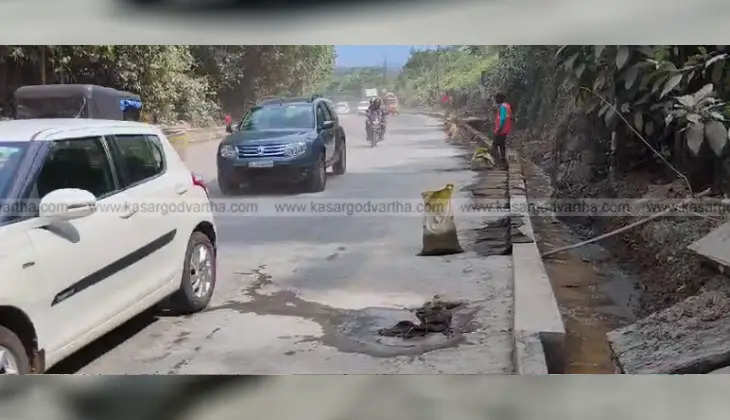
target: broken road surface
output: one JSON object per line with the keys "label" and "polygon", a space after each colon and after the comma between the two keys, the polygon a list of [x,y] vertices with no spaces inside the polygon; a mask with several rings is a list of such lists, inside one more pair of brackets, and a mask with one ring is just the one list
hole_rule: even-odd
{"label": "broken road surface", "polygon": [[[143,316],[65,362],[56,371],[92,374],[249,374],[400,373],[512,373],[512,276],[510,255],[481,255],[474,251],[477,231],[486,221],[482,216],[456,217],[459,239],[466,252],[452,256],[420,257],[423,216],[415,212],[403,215],[329,215],[259,216],[220,213],[217,218],[219,233],[219,280],[209,310],[189,318],[167,317],[154,313]],[[190,145],[185,156],[191,169],[205,176],[214,200],[338,199],[357,200],[421,200],[421,192],[455,184],[454,200],[470,198],[469,185],[476,181],[476,173],[467,169],[470,152],[447,143],[439,120],[413,114],[390,118],[386,139],[373,149],[365,141],[362,117],[342,116],[347,136],[348,168],[344,176],[329,175],[326,191],[314,194],[284,193],[274,190],[223,198],[217,187],[215,161],[217,141]],[[409,340],[377,334],[403,320],[417,321],[413,310],[436,296],[465,303],[454,309],[451,334],[436,333]]]}

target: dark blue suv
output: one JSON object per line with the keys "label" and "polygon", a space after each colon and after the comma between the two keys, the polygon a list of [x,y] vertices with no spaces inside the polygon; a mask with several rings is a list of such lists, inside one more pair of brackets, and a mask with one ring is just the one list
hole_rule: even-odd
{"label": "dark blue suv", "polygon": [[225,194],[235,193],[242,187],[249,187],[259,183],[282,181],[302,185],[307,192],[323,192],[326,182],[326,168],[332,167],[334,174],[343,175],[346,169],[346,144],[345,133],[329,100],[317,96],[309,98],[270,99],[252,108],[219,145],[217,157],[218,181],[221,191]]}

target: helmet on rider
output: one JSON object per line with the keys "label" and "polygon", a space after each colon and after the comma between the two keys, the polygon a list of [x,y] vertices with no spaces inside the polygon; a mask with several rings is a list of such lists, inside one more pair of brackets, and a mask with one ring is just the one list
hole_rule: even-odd
{"label": "helmet on rider", "polygon": [[380,98],[378,97],[373,97],[375,98],[371,98],[369,108],[372,110],[377,110],[381,109],[381,104],[382,102]]}

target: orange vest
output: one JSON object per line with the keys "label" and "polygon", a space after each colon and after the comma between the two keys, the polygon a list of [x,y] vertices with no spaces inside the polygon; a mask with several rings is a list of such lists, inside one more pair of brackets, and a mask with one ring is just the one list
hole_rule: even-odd
{"label": "orange vest", "polygon": [[[512,120],[513,118],[511,106],[507,102],[500,104],[497,111],[495,121],[495,126],[494,131],[495,135],[506,135],[510,133],[512,128]],[[506,109],[507,113],[501,132],[499,129],[500,123],[500,112],[503,105]]]}

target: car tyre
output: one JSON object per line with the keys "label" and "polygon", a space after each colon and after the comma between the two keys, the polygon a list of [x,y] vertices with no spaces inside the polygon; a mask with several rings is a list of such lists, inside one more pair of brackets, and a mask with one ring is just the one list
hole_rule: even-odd
{"label": "car tyre", "polygon": [[180,289],[170,298],[174,310],[182,314],[196,313],[206,308],[212,296],[216,282],[216,251],[210,239],[204,233],[195,231],[190,237],[185,255],[182,278]]}
{"label": "car tyre", "polygon": [[233,195],[238,192],[239,192],[239,188],[235,186],[228,180],[223,177],[219,174],[218,179],[218,184],[222,194],[225,195]]}
{"label": "car tyre", "polygon": [[335,175],[343,175],[346,171],[346,145],[343,140],[339,149],[339,156],[337,162],[333,166],[333,171]]}
{"label": "car tyre", "polygon": [[30,360],[27,352],[21,340],[14,332],[7,328],[0,326],[0,374],[26,374],[30,373]]}
{"label": "car tyre", "polygon": [[323,156],[311,169],[307,183],[307,192],[320,192],[325,189],[327,176],[326,173],[326,167]]}

